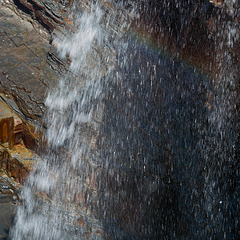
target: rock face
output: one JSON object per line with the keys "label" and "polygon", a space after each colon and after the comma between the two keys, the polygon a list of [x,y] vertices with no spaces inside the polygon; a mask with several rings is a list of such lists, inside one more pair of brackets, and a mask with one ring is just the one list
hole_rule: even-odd
{"label": "rock face", "polygon": [[12,223],[15,211],[15,207],[19,204],[19,194],[21,187],[31,169],[32,164],[36,164],[40,158],[30,150],[37,150],[39,145],[38,142],[41,138],[41,134],[37,129],[41,123],[40,120],[45,110],[44,102],[46,93],[50,87],[53,87],[58,79],[58,72],[51,70],[48,60],[50,47],[49,40],[49,33],[36,21],[16,8],[18,2],[4,1],[1,3],[0,14],[1,23],[0,26],[0,47],[1,51],[0,72],[0,90],[1,94],[0,99],[0,165],[1,173],[0,180],[1,184],[0,189],[0,235],[3,239],[7,238],[9,229]]}
{"label": "rock face", "polygon": [[[207,235],[223,240],[223,229],[229,238],[237,235],[237,226],[231,232],[224,223],[224,228],[217,234],[216,222],[211,222],[204,204],[207,170],[221,177],[227,175],[231,182],[236,182],[236,173],[233,168],[225,171],[214,172],[205,160],[200,146],[207,136],[209,116],[212,112],[214,82],[220,74],[222,67],[221,63],[224,52],[219,50],[218,44],[223,43],[223,50],[227,45],[227,39],[222,39],[218,33],[229,26],[239,26],[238,17],[230,5],[217,1],[180,1],[177,7],[174,1],[163,2],[151,1],[136,1],[141,16],[132,22],[129,32],[124,32],[128,27],[122,23],[130,23],[133,17],[122,12],[116,13],[114,21],[110,21],[108,26],[112,42],[116,39],[124,38],[127,46],[124,53],[119,45],[112,49],[106,44],[106,48],[99,51],[104,66],[101,70],[103,77],[110,65],[115,67],[109,87],[106,91],[104,102],[94,114],[93,118],[98,128],[96,132],[93,126],[87,126],[82,135],[87,134],[87,144],[95,151],[87,161],[92,171],[86,178],[86,191],[79,201],[86,201],[95,215],[102,223],[104,229],[97,229],[99,235],[109,239],[204,239]],[[41,135],[35,132],[37,125],[41,125],[45,109],[44,100],[49,89],[55,85],[59,78],[68,68],[71,59],[60,60],[55,48],[51,43],[51,34],[74,30],[74,16],[68,15],[74,1],[77,11],[89,10],[89,0],[73,1],[15,0],[3,2],[0,11],[0,47],[1,51],[0,72],[1,109],[0,116],[0,165],[3,173],[0,179],[1,194],[0,199],[5,199],[2,204],[8,208],[8,218],[4,220],[5,212],[0,212],[2,235],[6,236],[14,211],[13,205],[17,201],[19,188],[31,168],[31,164],[37,160],[37,156],[27,149],[36,149]],[[229,183],[232,193],[228,193],[220,186],[221,195],[218,200],[229,199],[230,207],[217,203],[213,212],[218,217],[216,209],[231,208],[240,211],[231,203],[236,201],[238,194]],[[235,41],[230,49],[233,68],[239,64],[239,50]],[[117,12],[116,1],[99,1],[106,13]],[[86,239],[91,233],[91,221],[79,218],[78,223],[86,228]],[[121,84],[115,78],[119,72],[123,75]],[[73,77],[80,83],[85,79],[83,75]],[[126,57],[130,59],[128,67],[122,63]],[[214,149],[219,146],[209,141],[210,148]],[[125,7],[131,8],[134,1]],[[43,200],[49,198],[42,193]],[[215,156],[216,164],[216,169],[219,163]]]}
{"label": "rock face", "polygon": [[38,119],[42,116],[44,109],[44,103],[45,94],[50,85],[57,79],[56,73],[50,70],[47,61],[47,57],[50,46],[49,42],[39,34],[29,22],[25,20],[23,20],[6,7],[1,7],[0,43],[1,53],[1,69],[0,82],[2,91],[12,96],[23,114],[27,117],[34,119]]}
{"label": "rock face", "polygon": [[0,228],[0,238],[3,239],[8,239],[9,229],[11,227],[15,213],[15,209],[18,202],[18,197],[20,188],[19,187],[15,182],[6,175],[5,174],[1,172],[0,177]]}
{"label": "rock face", "polygon": [[68,8],[71,4],[72,0],[66,1],[55,1],[35,0],[31,1],[23,0],[15,0],[14,3],[21,9],[26,13],[31,14],[32,18],[36,20],[42,25],[50,32],[51,32],[57,27],[61,27],[61,25],[67,26],[69,22],[68,21]]}
{"label": "rock face", "polygon": [[26,148],[24,142],[28,143],[24,139],[25,133],[29,131],[24,127],[25,124],[17,114],[13,112],[3,100],[1,97],[0,104],[0,172],[0,236],[4,238],[8,236],[8,232],[13,220],[15,208],[19,200],[19,195],[21,187],[27,176],[31,168],[32,164],[37,162],[38,158],[35,154]]}
{"label": "rock face", "polygon": [[37,143],[31,144],[35,140],[34,136],[30,131],[26,124],[17,114],[13,112],[5,102],[1,98],[0,103],[0,107],[1,111],[0,118],[0,151],[1,152],[0,157],[1,162],[0,164],[0,168],[8,174],[9,176],[14,178],[17,182],[22,183],[26,177],[33,162],[36,157],[32,152],[24,146],[32,147],[36,147]]}
{"label": "rock face", "polygon": [[[29,22],[24,21],[11,10],[5,7],[1,6],[0,15],[1,22],[0,27],[0,47],[1,51],[0,72],[0,89],[1,93],[0,100],[0,165],[1,173],[0,180],[1,184],[0,191],[0,236],[4,238],[7,237],[9,228],[12,223],[16,204],[19,199],[20,184],[24,182],[31,168],[31,166],[37,159],[36,155],[26,148],[35,149],[39,138],[38,134],[34,133],[36,126],[32,119],[39,119],[43,112],[44,107],[43,102],[47,86],[44,82],[45,76],[43,72],[40,73],[40,69],[45,66],[48,49],[46,46],[47,41],[39,41],[39,36]],[[31,119],[31,124],[27,119]]]}

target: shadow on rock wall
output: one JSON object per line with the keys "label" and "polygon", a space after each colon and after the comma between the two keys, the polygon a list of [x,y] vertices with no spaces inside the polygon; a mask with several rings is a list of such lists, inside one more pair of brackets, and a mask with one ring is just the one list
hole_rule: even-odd
{"label": "shadow on rock wall", "polygon": [[[106,91],[105,107],[99,143],[103,170],[99,180],[100,203],[98,207],[100,216],[104,216],[107,231],[113,239],[202,239],[210,236],[214,236],[222,238],[225,234],[230,237],[235,236],[233,208],[227,206],[233,206],[235,200],[232,194],[222,186],[222,179],[236,179],[233,166],[227,169],[218,155],[209,154],[219,147],[218,142],[222,140],[216,133],[209,121],[212,110],[213,100],[210,96],[214,90],[213,82],[208,76],[196,71],[195,66],[190,66],[182,61],[165,56],[139,40],[130,37],[126,40],[125,51],[121,45],[118,58],[118,70],[114,72]],[[233,147],[229,146],[223,150],[232,164],[235,160]],[[217,190],[211,190],[212,182],[207,181],[208,173],[213,174]],[[232,143],[237,141],[236,134],[231,134],[225,140]],[[236,119],[232,116],[235,120],[230,119],[232,128],[232,132],[236,133]],[[226,203],[223,207],[218,205],[224,198]],[[207,196],[209,191],[212,196],[211,204]],[[233,189],[235,184],[227,183],[229,188]],[[221,217],[216,209],[223,212]],[[215,168],[222,165],[223,169]],[[213,215],[217,220],[212,221]],[[228,219],[232,219],[230,224]]]}

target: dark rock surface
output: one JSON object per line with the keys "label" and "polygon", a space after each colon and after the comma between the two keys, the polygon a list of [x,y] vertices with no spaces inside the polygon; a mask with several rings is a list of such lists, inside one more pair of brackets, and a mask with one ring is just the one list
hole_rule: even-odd
{"label": "dark rock surface", "polygon": [[14,217],[17,203],[18,201],[18,196],[20,189],[19,185],[18,185],[6,175],[5,174],[1,172],[0,175],[0,239],[7,239],[8,236],[9,230],[13,222]]}

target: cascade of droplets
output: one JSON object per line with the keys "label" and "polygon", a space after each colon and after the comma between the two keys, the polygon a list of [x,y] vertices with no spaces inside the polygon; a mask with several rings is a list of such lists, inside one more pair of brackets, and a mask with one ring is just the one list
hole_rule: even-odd
{"label": "cascade of droplets", "polygon": [[236,174],[236,169],[234,166],[236,162],[237,147],[239,126],[238,124],[237,107],[238,98],[237,93],[237,70],[234,64],[234,60],[231,54],[231,49],[238,38],[236,23],[225,22],[219,29],[219,33],[215,40],[216,59],[218,63],[219,73],[215,76],[213,92],[210,93],[212,100],[210,113],[208,117],[208,124],[206,127],[204,148],[202,146],[202,155],[205,160],[204,171],[204,177],[205,181],[203,194],[204,198],[202,206],[206,214],[205,219],[207,226],[202,232],[204,236],[210,237],[208,239],[233,239],[236,233],[234,228],[236,228],[235,224],[236,218],[234,214],[235,203],[236,199],[233,195],[233,189],[235,184],[233,178]]}
{"label": "cascade of droplets", "polygon": [[[60,79],[58,86],[49,93],[45,103],[48,108],[46,116],[46,122],[48,126],[46,134],[47,146],[48,148],[43,157],[43,161],[38,163],[35,167],[23,188],[22,195],[23,204],[18,208],[14,226],[11,231],[11,235],[12,239],[17,240],[27,239],[31,240],[64,239],[81,239],[86,233],[86,229],[77,228],[73,226],[77,220],[76,207],[74,203],[79,207],[84,205],[80,195],[84,192],[85,179],[88,174],[89,168],[86,158],[89,148],[87,144],[88,137],[80,134],[85,125],[91,125],[91,121],[93,108],[97,106],[94,102],[99,99],[101,91],[101,85],[100,62],[96,53],[93,49],[93,46],[101,45],[103,40],[103,30],[100,26],[100,21],[103,15],[99,7],[92,6],[91,12],[86,12],[82,14],[77,21],[78,27],[77,31],[70,36],[64,36],[54,39],[53,44],[57,46],[57,50],[62,58],[68,56],[71,60],[69,71],[64,78]],[[85,73],[85,79],[81,82],[75,82],[71,76],[80,73]],[[94,65],[89,62],[91,58],[95,59]],[[84,216],[84,212],[80,207],[77,212],[82,211]]]}

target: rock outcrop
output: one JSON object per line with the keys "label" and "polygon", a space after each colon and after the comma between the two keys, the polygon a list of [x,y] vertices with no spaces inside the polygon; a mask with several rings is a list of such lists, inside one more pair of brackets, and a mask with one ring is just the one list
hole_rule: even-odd
{"label": "rock outcrop", "polygon": [[8,5],[1,7],[1,21],[0,32],[1,42],[0,40],[1,48],[1,70],[0,81],[2,92],[12,96],[24,116],[33,119],[39,119],[43,114],[45,108],[44,103],[45,94],[50,85],[53,85],[57,78],[56,73],[50,70],[47,63],[47,57],[50,46],[49,41],[41,36],[27,20],[23,20],[8,8]]}
{"label": "rock outcrop", "polygon": [[[0,209],[1,207],[0,216],[0,236],[4,237],[8,236],[8,232],[13,220],[15,209],[15,207],[19,201],[19,196],[21,185],[26,179],[31,169],[32,164],[36,164],[39,158],[38,156],[26,147],[26,145],[33,147],[32,142],[36,140],[33,135],[26,126],[28,125],[12,110],[9,107],[4,101],[3,93],[0,97]],[[36,147],[35,143],[34,147]]]}

